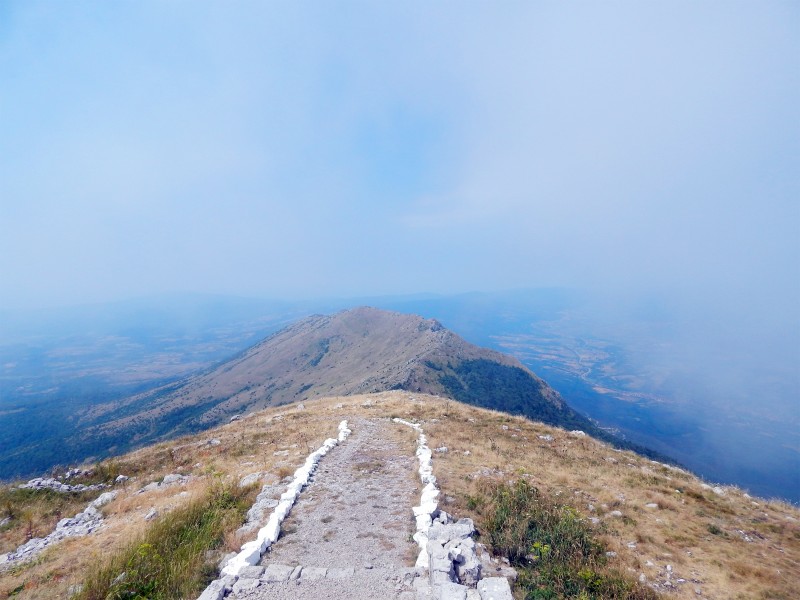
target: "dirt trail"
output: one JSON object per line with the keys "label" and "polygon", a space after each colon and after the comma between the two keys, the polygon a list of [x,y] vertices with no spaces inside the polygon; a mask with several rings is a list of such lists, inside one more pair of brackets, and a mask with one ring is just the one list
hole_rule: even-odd
{"label": "dirt trail", "polygon": [[[281,537],[263,557],[261,565],[267,567],[266,576],[273,572],[280,581],[261,582],[255,590],[239,591],[236,597],[250,600],[339,599],[366,600],[393,599],[412,600],[417,597],[412,587],[416,546],[411,539],[414,525],[411,509],[419,500],[420,488],[417,477],[413,443],[405,429],[387,420],[358,419],[350,422],[351,436],[322,460],[312,481],[305,489],[282,527]],[[302,565],[298,579],[285,579],[287,569],[280,568]]]}

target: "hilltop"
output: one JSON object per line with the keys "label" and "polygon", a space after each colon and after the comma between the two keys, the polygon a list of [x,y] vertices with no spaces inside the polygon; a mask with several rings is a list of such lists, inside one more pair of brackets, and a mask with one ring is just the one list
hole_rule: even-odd
{"label": "hilltop", "polygon": [[430,318],[363,307],[324,316],[311,316],[285,328],[234,357],[206,371],[120,401],[97,405],[82,417],[84,428],[83,438],[97,448],[116,447],[121,449],[200,430],[247,412],[318,397],[401,390],[445,396],[476,405],[522,415],[564,428],[579,429],[601,438],[613,439],[567,405],[558,393],[513,357],[471,344]]}
{"label": "hilltop", "polygon": [[[523,481],[542,505],[554,507],[561,519],[590,533],[602,555],[602,565],[582,571],[593,586],[619,576],[669,598],[792,599],[800,571],[800,511],[790,505],[748,496],[737,488],[713,486],[680,469],[613,448],[600,441],[522,418],[424,394],[395,391],[362,396],[304,399],[304,409],[297,405],[269,408],[201,433],[144,448],[89,469],[82,482],[113,481],[119,473],[131,478],[113,488],[119,495],[101,508],[104,526],[86,536],[67,539],[41,553],[36,560],[0,574],[0,596],[20,599],[67,597],[67,591],[132,544],[141,551],[144,540],[157,543],[183,508],[225,485],[235,492],[226,503],[232,515],[201,556],[199,587],[212,576],[216,563],[227,551],[236,550],[244,539],[236,533],[257,490],[238,485],[256,481],[280,494],[288,477],[325,438],[335,435],[338,422],[347,418],[355,430],[360,420],[368,420],[376,434],[393,438],[401,455],[414,456],[415,432],[391,422],[394,416],[421,424],[434,451],[433,468],[441,490],[440,507],[456,517],[473,517],[480,533],[480,541],[503,553],[502,539],[492,534],[493,489]],[[30,533],[40,537],[52,530],[59,518],[79,512],[99,491],[57,497],[52,492],[2,489],[3,500],[13,513],[22,501],[29,513],[13,517],[0,528],[0,553],[11,551]],[[372,532],[396,544],[406,543],[414,523],[410,505],[406,513],[407,530]],[[380,459],[357,457],[361,481],[371,482],[371,474],[381,471]],[[290,517],[277,544],[292,543],[296,523]],[[520,565],[519,589],[531,575]],[[419,483],[408,477],[415,498],[419,497]],[[331,452],[345,452],[348,441]],[[322,539],[327,529],[323,522],[318,530]],[[314,501],[301,493],[299,503]],[[380,490],[374,500],[363,499],[380,505]]]}

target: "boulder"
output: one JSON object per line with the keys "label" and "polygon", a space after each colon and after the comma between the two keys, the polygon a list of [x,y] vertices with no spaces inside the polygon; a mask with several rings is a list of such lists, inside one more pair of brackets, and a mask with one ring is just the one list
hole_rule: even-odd
{"label": "boulder", "polygon": [[244,578],[240,577],[233,585],[232,590],[233,595],[239,595],[243,592],[251,591],[255,589],[260,586],[261,581],[258,579],[248,578]]}
{"label": "boulder", "polygon": [[268,582],[272,582],[287,581],[294,570],[293,566],[288,565],[274,564],[274,563],[267,566],[261,578],[261,580]]}
{"label": "boulder", "polygon": [[327,568],[315,567],[306,567],[301,570],[300,579],[306,581],[311,581],[319,579],[325,578],[327,574]]}
{"label": "boulder", "polygon": [[255,579],[259,579],[263,574],[265,570],[265,567],[257,565],[251,566],[246,566],[241,569],[238,574],[240,578]]}
{"label": "boulder", "polygon": [[440,586],[434,596],[439,598],[441,600],[466,600],[468,588],[457,583],[447,582]]}
{"label": "boulder", "polygon": [[224,597],[226,592],[224,580],[220,579],[211,582],[202,593],[197,600],[222,600]]}
{"label": "boulder", "polygon": [[481,600],[513,600],[513,596],[507,579],[503,577],[489,577],[478,582],[477,589],[480,595]]}
{"label": "boulder", "polygon": [[434,523],[429,530],[427,535],[429,539],[437,541],[444,545],[454,540],[462,540],[472,536],[475,532],[474,522],[471,519],[465,518],[452,523],[445,524],[439,523]]}

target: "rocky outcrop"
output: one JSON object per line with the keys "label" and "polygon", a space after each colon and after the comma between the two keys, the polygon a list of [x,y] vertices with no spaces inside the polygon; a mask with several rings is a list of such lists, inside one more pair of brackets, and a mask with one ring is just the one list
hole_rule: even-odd
{"label": "rocky outcrop", "polygon": [[116,498],[117,492],[104,492],[88,505],[86,509],[71,518],[65,518],[59,521],[54,531],[44,538],[33,538],[18,548],[13,552],[0,555],[0,568],[32,558],[49,546],[69,537],[88,535],[102,526],[103,516],[99,509]]}
{"label": "rocky outcrop", "polygon": [[486,550],[485,546],[476,543],[473,538],[475,531],[474,525],[471,519],[463,519],[453,522],[452,518],[445,512],[440,513],[428,532],[428,541],[426,549],[428,556],[430,593],[434,599],[445,600],[465,599],[470,597],[470,592],[477,589],[480,599],[513,600],[508,579],[516,580],[516,572],[509,566],[499,566]]}
{"label": "rocky outcrop", "polygon": [[165,476],[163,478],[160,482],[153,482],[143,487],[136,492],[136,495],[163,489],[174,486],[187,484],[191,480],[190,476],[173,473]]}
{"label": "rocky outcrop", "polygon": [[110,487],[106,484],[91,484],[93,485],[77,484],[73,485],[64,483],[54,478],[36,478],[18,486],[19,489],[31,489],[35,490],[50,489],[60,493],[74,493],[88,491],[94,491],[104,489]]}

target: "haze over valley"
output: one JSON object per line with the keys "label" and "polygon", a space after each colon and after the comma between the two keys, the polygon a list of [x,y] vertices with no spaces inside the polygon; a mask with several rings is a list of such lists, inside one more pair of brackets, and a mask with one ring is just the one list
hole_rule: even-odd
{"label": "haze over valley", "polygon": [[[763,355],[758,362],[732,361],[721,371],[718,363],[688,363],[681,357],[694,351],[673,334],[664,311],[655,319],[628,320],[625,326],[613,327],[597,318],[585,293],[551,289],[515,293],[339,300],[292,304],[218,297],[174,297],[62,311],[37,311],[33,320],[25,320],[20,312],[6,320],[2,338],[14,343],[0,345],[2,399],[0,421],[4,444],[0,472],[3,477],[37,474],[55,464],[101,456],[132,443],[129,433],[87,443],[82,431],[100,422],[93,418],[93,407],[122,400],[158,388],[228,360],[281,328],[309,314],[334,312],[362,302],[435,318],[469,340],[515,356],[554,387],[570,405],[608,431],[671,458],[715,482],[734,483],[760,495],[800,500],[800,459],[797,416],[791,399],[799,392],[791,377],[776,385],[781,356],[775,356],[769,371]],[[735,372],[740,389],[718,383]],[[310,385],[298,397],[296,388],[285,400],[298,400],[314,392]],[[335,391],[322,376],[323,390]]]}
{"label": "haze over valley", "polygon": [[[230,415],[324,391],[354,394],[360,381],[402,386],[418,374],[433,392],[481,403],[488,395],[487,381],[502,380],[495,393],[522,414],[539,378],[563,400],[561,421],[673,459],[712,481],[736,483],[757,494],[800,501],[800,85],[800,4],[786,1],[505,3],[397,2],[261,3],[8,0],[0,4],[0,478],[26,476],[205,427]],[[281,346],[297,365],[265,360],[270,336],[310,317],[366,306],[437,322],[464,342],[450,362],[414,363],[424,353],[419,338],[391,334],[399,352],[373,347],[381,362],[366,370],[352,336],[325,355],[342,361],[321,373],[304,367],[315,353],[298,342]],[[223,370],[258,355],[227,389]],[[463,366],[474,345],[498,360]]]}

